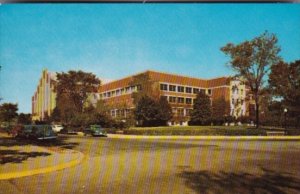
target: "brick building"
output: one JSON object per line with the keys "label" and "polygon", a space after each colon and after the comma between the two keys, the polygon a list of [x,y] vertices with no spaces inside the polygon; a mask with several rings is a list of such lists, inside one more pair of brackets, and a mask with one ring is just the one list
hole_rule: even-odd
{"label": "brick building", "polygon": [[204,92],[209,95],[212,101],[217,98],[224,97],[230,108],[230,115],[237,117],[249,115],[249,97],[248,90],[243,81],[229,77],[222,77],[210,79],[202,79],[179,75],[172,74],[153,71],[147,71],[107,83],[99,87],[100,99],[103,99],[111,108],[110,113],[112,117],[120,117],[126,119],[130,113],[131,115],[134,105],[132,95],[133,92],[139,92],[139,86],[132,84],[134,77],[143,74],[148,76],[153,84],[158,86],[160,96],[165,96],[172,107],[173,117],[169,124],[170,125],[187,125],[189,120],[194,101],[198,92]]}

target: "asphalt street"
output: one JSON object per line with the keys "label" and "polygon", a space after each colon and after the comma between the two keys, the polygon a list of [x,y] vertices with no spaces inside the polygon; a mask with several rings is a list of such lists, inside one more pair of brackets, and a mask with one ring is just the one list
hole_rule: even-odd
{"label": "asphalt street", "polygon": [[45,174],[0,181],[0,193],[24,193],[28,194],[35,193],[159,193],[300,193],[300,141],[248,140],[191,140],[133,139],[127,139],[92,137],[68,136],[60,136],[58,143],[53,143],[52,147],[62,147],[79,151],[85,155],[83,162],[77,166]]}

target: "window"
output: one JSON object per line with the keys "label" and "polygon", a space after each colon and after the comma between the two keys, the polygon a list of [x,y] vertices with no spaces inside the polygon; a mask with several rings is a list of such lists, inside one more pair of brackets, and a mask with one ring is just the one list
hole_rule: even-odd
{"label": "window", "polygon": [[116,94],[117,96],[120,95],[120,90],[116,90]]}
{"label": "window", "polygon": [[190,87],[186,87],[186,93],[192,93],[192,88]]}
{"label": "window", "polygon": [[176,86],[174,85],[169,85],[169,91],[176,91]]}
{"label": "window", "polygon": [[169,102],[172,103],[176,103],[176,97],[170,96],[169,98]]}
{"label": "window", "polygon": [[192,104],[192,99],[190,98],[186,98],[186,104]]}
{"label": "window", "polygon": [[193,88],[193,93],[195,94],[199,93],[200,90],[197,88]]}
{"label": "window", "polygon": [[184,98],[180,97],[178,97],[177,100],[178,103],[184,103]]}
{"label": "window", "polygon": [[111,92],[111,96],[115,96],[115,93],[117,92],[113,91]]}
{"label": "window", "polygon": [[125,90],[123,87],[121,90],[121,94],[124,94]]}
{"label": "window", "polygon": [[200,92],[205,94],[205,89],[200,89]]}
{"label": "window", "polygon": [[234,98],[232,98],[232,104],[234,104]]}
{"label": "window", "polygon": [[160,90],[162,90],[167,91],[168,89],[168,85],[166,84],[160,84]]}
{"label": "window", "polygon": [[125,110],[123,109],[119,111],[121,112],[120,113],[121,117],[125,117]]}
{"label": "window", "polygon": [[117,116],[115,114],[115,110],[111,110],[111,116],[113,117]]}
{"label": "window", "polygon": [[137,85],[137,90],[139,91],[143,90],[142,89],[141,85]]}
{"label": "window", "polygon": [[241,100],[241,105],[245,104],[244,103],[244,100]]}
{"label": "window", "polygon": [[131,91],[136,91],[136,86],[131,86]]}
{"label": "window", "polygon": [[177,89],[178,92],[182,92],[183,94],[184,90],[184,87],[182,86],[178,86]]}
{"label": "window", "polygon": [[107,92],[107,97],[111,97],[111,92]]}
{"label": "window", "polygon": [[180,108],[178,109],[177,110],[177,115],[180,116],[184,116],[184,109]]}
{"label": "window", "polygon": [[208,95],[211,95],[212,93],[211,89],[208,89],[207,91]]}
{"label": "window", "polygon": [[190,116],[191,115],[192,109],[186,109],[186,116]]}
{"label": "window", "polygon": [[126,87],[125,91],[126,89],[126,93],[129,93],[130,91],[130,87]]}

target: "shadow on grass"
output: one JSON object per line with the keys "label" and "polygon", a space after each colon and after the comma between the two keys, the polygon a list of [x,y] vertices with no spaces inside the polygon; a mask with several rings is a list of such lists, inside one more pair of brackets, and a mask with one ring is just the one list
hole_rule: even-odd
{"label": "shadow on grass", "polygon": [[13,163],[21,163],[26,160],[30,158],[43,157],[45,157],[51,155],[50,153],[44,152],[21,152],[17,150],[0,150],[0,164]]}
{"label": "shadow on grass", "polygon": [[17,146],[32,145],[47,147],[59,147],[68,149],[72,149],[79,145],[77,144],[79,143],[68,141],[69,137],[60,137],[60,135],[57,139],[53,140],[34,140],[26,139],[8,138],[0,138],[0,146],[9,147]]}
{"label": "shadow on grass", "polygon": [[287,173],[280,173],[263,168],[262,167],[263,175],[257,175],[246,173],[238,173],[219,171],[218,173],[214,173],[209,171],[192,171],[187,169],[183,169],[182,173],[178,174],[181,178],[185,179],[185,184],[192,189],[198,193],[204,194],[207,193],[274,193],[278,194],[293,193],[300,193],[300,179],[293,177]]}

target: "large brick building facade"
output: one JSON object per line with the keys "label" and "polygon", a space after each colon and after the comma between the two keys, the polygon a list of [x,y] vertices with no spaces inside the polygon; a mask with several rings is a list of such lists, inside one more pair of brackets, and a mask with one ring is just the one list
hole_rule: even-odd
{"label": "large brick building facade", "polygon": [[198,92],[205,92],[210,97],[212,102],[217,98],[224,97],[230,108],[230,115],[237,117],[242,116],[249,115],[249,100],[248,89],[242,81],[228,77],[222,77],[211,79],[201,79],[185,76],[159,72],[153,71],[148,71],[114,81],[103,85],[99,87],[100,98],[104,100],[111,108],[110,113],[112,117],[122,117],[126,119],[134,107],[132,95],[133,92],[139,92],[138,85],[133,85],[132,83],[134,78],[139,75],[143,74],[147,75],[154,84],[158,85],[160,96],[165,96],[172,107],[173,113],[173,117],[171,121],[169,121],[169,125],[187,125],[189,120],[194,101]]}

